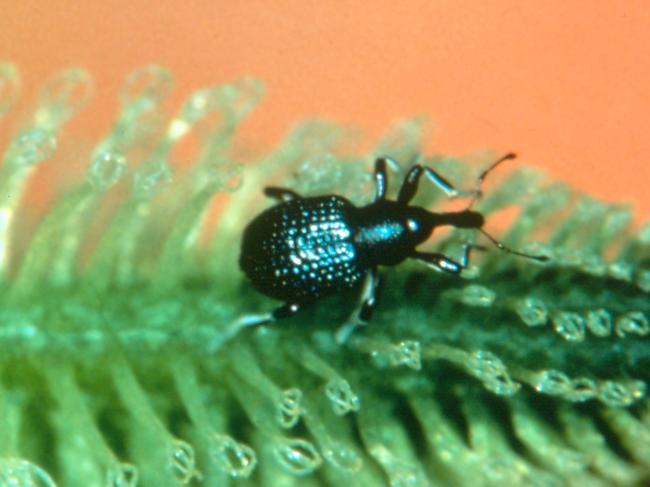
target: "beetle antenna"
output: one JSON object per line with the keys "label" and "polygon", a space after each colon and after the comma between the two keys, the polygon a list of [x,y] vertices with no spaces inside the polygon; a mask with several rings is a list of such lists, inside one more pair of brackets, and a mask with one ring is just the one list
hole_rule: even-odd
{"label": "beetle antenna", "polygon": [[479,175],[477,182],[477,189],[474,191],[472,199],[466,209],[468,210],[471,209],[476,202],[482,195],[482,190],[481,192],[482,185],[487,175],[499,165],[505,161],[514,159],[518,156],[514,152],[510,152],[501,157],[494,162]]}
{"label": "beetle antenna", "polygon": [[545,255],[540,255],[530,254],[522,252],[517,251],[508,247],[489,234],[482,228],[477,229],[485,236],[497,247],[501,250],[508,253],[523,257],[542,262],[548,261],[549,257]]}

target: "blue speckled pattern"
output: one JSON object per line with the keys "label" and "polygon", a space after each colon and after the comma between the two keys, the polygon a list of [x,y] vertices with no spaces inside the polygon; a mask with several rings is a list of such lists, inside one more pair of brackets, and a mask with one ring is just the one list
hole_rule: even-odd
{"label": "blue speckled pattern", "polygon": [[398,241],[404,234],[404,226],[397,222],[380,222],[380,223],[361,228],[355,240],[357,242],[366,246],[370,246],[382,244]]}
{"label": "blue speckled pattern", "polygon": [[363,276],[366,269],[358,266],[357,252],[350,227],[348,215],[354,208],[348,200],[337,196],[324,196],[312,198],[302,198],[283,203],[268,209],[251,222],[244,233],[240,263],[241,267],[256,289],[274,298],[287,301],[311,301],[342,288],[354,286]]}

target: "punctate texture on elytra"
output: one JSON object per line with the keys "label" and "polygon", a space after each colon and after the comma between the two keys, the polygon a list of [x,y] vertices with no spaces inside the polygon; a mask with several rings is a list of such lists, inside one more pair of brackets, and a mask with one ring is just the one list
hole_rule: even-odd
{"label": "punctate texture on elytra", "polygon": [[[397,181],[421,150],[424,134],[419,120],[393,126],[368,154],[351,151],[351,132],[320,120],[301,124],[268,153],[246,161],[235,131],[262,97],[261,83],[248,78],[197,91],[171,113],[164,107],[174,80],[165,69],[150,65],[131,74],[116,97],[115,121],[92,147],[62,154],[62,147],[76,147],[69,123],[81,110],[92,110],[92,79],[83,69],[67,70],[46,81],[40,94],[20,93],[19,69],[0,64],[0,116],[8,137],[0,171],[0,486],[326,486],[623,485],[643,485],[650,476],[650,404],[645,387],[650,378],[650,226],[633,226],[629,209],[593,200],[530,170],[513,169],[490,178],[475,208],[486,216],[487,228],[512,249],[551,256],[543,265],[489,248],[476,254],[461,276],[441,274],[414,262],[383,270],[388,278],[372,321],[339,346],[333,335],[357,303],[358,289],[327,297],[290,319],[253,329],[234,326],[242,316],[267,313],[278,303],[255,292],[237,267],[242,233],[249,220],[269,206],[260,191],[266,185],[289,187],[302,195],[338,194],[361,206],[374,198],[372,160],[386,154],[405,165],[388,170]],[[495,156],[487,153],[479,165],[440,155],[422,155],[423,161],[462,188],[472,188],[477,175]],[[33,178],[49,164],[66,177],[51,181],[54,199],[41,215],[30,206]],[[442,234],[422,246],[460,259],[464,243],[486,244],[479,233],[462,230]],[[446,202],[444,194],[423,182],[416,203],[434,212]],[[490,227],[500,209],[513,208],[516,218],[505,230]],[[28,117],[17,117],[18,108],[36,97],[36,104]]]}

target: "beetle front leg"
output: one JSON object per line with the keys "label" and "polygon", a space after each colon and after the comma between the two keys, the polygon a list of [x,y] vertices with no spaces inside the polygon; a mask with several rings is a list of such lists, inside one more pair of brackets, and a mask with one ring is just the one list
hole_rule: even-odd
{"label": "beetle front leg", "polygon": [[348,320],[337,331],[335,336],[337,343],[341,344],[345,343],[356,328],[360,326],[365,326],[371,318],[374,311],[377,305],[377,291],[380,281],[379,275],[376,267],[370,270],[366,276],[359,304]]}
{"label": "beetle front leg", "polygon": [[386,158],[377,158],[375,162],[374,175],[375,181],[376,193],[374,202],[385,199],[386,192],[387,186],[387,181],[386,168],[387,162]]}
{"label": "beetle front leg", "polygon": [[476,191],[461,191],[457,189],[445,178],[431,168],[416,164],[407,173],[398,194],[397,201],[404,204],[408,204],[413,198],[417,192],[421,177],[425,175],[450,198],[462,197],[475,195]]}
{"label": "beetle front leg", "polygon": [[470,255],[473,249],[481,250],[485,250],[484,247],[472,244],[465,244],[463,248],[463,256],[459,262],[456,261],[440,253],[428,252],[414,252],[411,257],[433,267],[437,270],[453,274],[460,274],[463,270],[467,268]]}
{"label": "beetle front leg", "polygon": [[385,157],[380,157],[375,160],[374,175],[376,192],[374,201],[376,202],[385,199],[387,190],[387,175],[386,170],[389,166],[393,171],[399,172],[400,168],[396,161],[389,157],[383,156]]}

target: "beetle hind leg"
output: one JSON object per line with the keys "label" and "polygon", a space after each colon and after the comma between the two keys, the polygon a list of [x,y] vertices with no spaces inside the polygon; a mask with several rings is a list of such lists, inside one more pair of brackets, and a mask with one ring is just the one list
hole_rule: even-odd
{"label": "beetle hind leg", "polygon": [[298,303],[286,303],[269,313],[245,315],[236,320],[233,325],[239,329],[256,326],[260,326],[271,322],[290,317],[297,313],[301,307]]}
{"label": "beetle hind leg", "polygon": [[287,303],[268,313],[254,314],[250,314],[241,316],[233,322],[224,330],[216,335],[210,343],[208,347],[210,352],[214,352],[220,348],[225,343],[240,333],[243,329],[260,326],[285,318],[292,316],[301,309],[301,305],[296,303]]}
{"label": "beetle hind leg", "polygon": [[301,305],[297,303],[287,303],[274,310],[271,314],[273,321],[290,317],[297,313],[301,309]]}
{"label": "beetle hind leg", "polygon": [[286,188],[276,187],[274,186],[264,187],[264,194],[269,197],[283,202],[287,202],[295,199],[299,199],[300,195],[292,190]]}

